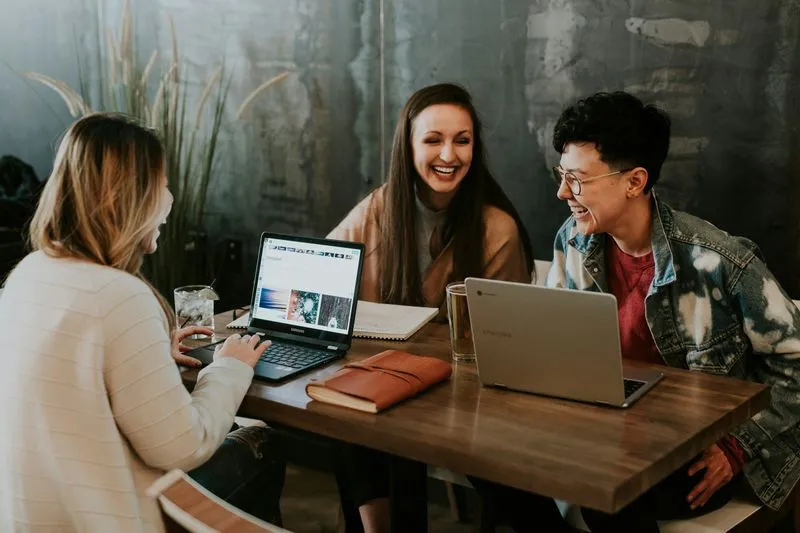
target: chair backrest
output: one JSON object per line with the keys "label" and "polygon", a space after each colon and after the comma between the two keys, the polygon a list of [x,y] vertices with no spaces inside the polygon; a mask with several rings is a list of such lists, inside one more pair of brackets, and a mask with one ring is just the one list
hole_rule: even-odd
{"label": "chair backrest", "polygon": [[241,511],[212,494],[180,470],[172,470],[155,482],[147,491],[148,496],[157,499],[167,533],[206,533],[225,532],[248,533],[289,533],[287,530],[260,520]]}

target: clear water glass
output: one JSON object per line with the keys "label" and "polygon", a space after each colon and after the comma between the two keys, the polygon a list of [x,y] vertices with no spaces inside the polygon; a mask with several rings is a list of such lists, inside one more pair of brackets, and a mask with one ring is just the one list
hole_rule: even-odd
{"label": "clear water glass", "polygon": [[[210,286],[206,285],[189,285],[174,289],[174,301],[178,327],[199,326],[214,329],[214,303],[216,294]],[[204,338],[204,335],[195,335],[191,338]]]}
{"label": "clear water glass", "polygon": [[450,333],[452,356],[455,361],[471,361],[475,359],[475,351],[473,342],[465,283],[460,282],[447,284],[446,292],[449,328]]}

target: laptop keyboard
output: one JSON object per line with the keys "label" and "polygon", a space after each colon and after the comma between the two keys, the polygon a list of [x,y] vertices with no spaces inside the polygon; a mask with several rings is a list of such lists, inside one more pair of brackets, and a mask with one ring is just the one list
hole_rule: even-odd
{"label": "laptop keyboard", "polygon": [[327,359],[335,358],[336,353],[327,350],[323,350],[297,345],[279,342],[273,340],[272,344],[260,358],[261,361],[280,365],[297,369],[313,365]]}
{"label": "laptop keyboard", "polygon": [[628,398],[643,386],[645,385],[645,382],[637,380],[629,379],[624,379],[624,397]]}

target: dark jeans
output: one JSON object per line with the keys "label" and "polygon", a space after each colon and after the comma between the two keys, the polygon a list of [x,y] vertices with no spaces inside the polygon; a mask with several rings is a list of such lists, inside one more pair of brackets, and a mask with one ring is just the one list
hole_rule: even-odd
{"label": "dark jeans", "polygon": [[[691,511],[686,500],[689,493],[703,477],[703,470],[690,478],[687,472],[691,462],[666,478],[619,512],[613,515],[587,509],[581,509],[582,516],[593,533],[659,533],[658,520],[684,519],[702,515],[717,509],[726,504],[741,487],[743,476],[739,475],[718,490],[703,507]],[[518,533],[565,533],[574,531],[563,518],[553,499],[475,478],[469,478],[472,484],[483,499],[488,511],[495,517],[498,523],[505,523]]]}
{"label": "dark jeans", "polygon": [[388,498],[390,493],[390,458],[386,453],[352,444],[343,442],[335,443],[334,459],[336,476],[340,491],[346,493],[356,507],[378,498]]}
{"label": "dark jeans", "polygon": [[340,441],[331,441],[332,459],[340,497],[340,501],[345,523],[345,533],[363,533],[363,527],[358,508],[369,501],[390,496],[390,459],[388,454],[371,449]]}
{"label": "dark jeans", "polygon": [[189,476],[211,492],[232,505],[262,520],[278,525],[282,524],[279,503],[285,477],[285,464],[284,455],[271,436],[271,429],[262,427],[241,427],[229,433],[222,445],[208,461],[199,467],[189,472]]}

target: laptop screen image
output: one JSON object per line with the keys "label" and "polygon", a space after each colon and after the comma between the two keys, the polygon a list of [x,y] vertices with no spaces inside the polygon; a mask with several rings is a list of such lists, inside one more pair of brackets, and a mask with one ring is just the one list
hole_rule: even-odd
{"label": "laptop screen image", "polygon": [[264,234],[262,238],[252,304],[252,327],[321,339],[340,340],[351,335],[354,321],[363,252],[360,244],[287,237]]}

